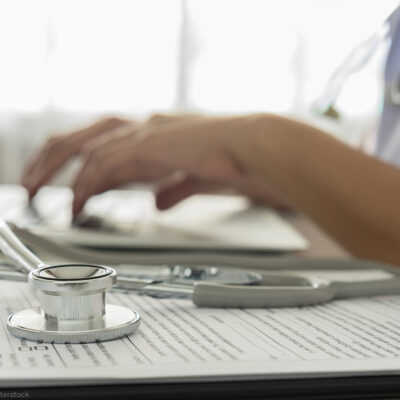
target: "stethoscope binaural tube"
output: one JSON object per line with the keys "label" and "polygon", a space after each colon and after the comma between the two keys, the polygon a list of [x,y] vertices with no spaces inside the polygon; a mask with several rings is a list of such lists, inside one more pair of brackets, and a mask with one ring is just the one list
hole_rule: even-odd
{"label": "stethoscope binaural tube", "polygon": [[130,334],[139,327],[140,317],[138,313],[130,308],[106,304],[106,292],[116,283],[117,277],[115,270],[109,267],[103,266],[79,264],[70,264],[51,266],[45,264],[22,244],[4,221],[0,221],[0,249],[15,265],[22,272],[29,272],[28,279],[28,284],[38,292],[41,306],[21,311],[10,315],[7,321],[7,327],[10,333],[18,337],[30,340],[54,343],[77,343],[102,341],[115,339]]}

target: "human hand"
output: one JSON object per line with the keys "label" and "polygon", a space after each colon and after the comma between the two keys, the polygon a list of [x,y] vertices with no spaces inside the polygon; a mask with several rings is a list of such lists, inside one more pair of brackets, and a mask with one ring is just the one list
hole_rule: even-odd
{"label": "human hand", "polygon": [[203,117],[189,118],[173,118],[173,123],[151,123],[139,125],[127,125],[105,140],[93,142],[85,148],[85,162],[73,186],[74,193],[73,214],[79,213],[90,196],[129,182],[156,182],[158,186],[157,204],[160,209],[168,208],[192,194],[228,189],[232,189],[273,206],[284,206],[288,204],[278,192],[260,176],[240,165],[230,152],[226,143],[237,139],[237,133],[243,134],[244,126],[242,118],[207,118]]}
{"label": "human hand", "polygon": [[[128,125],[132,128],[139,124],[131,120],[114,117],[104,118],[88,127],[67,134],[50,137],[35,154],[28,163],[23,172],[21,183],[28,191],[31,199],[43,185],[50,181],[53,176],[70,160],[74,157],[85,152],[86,147],[90,148],[101,143],[107,143],[120,134],[121,129]],[[155,114],[143,123],[147,126],[160,125],[174,122],[177,120],[192,119],[198,117],[195,115],[171,115]]]}
{"label": "human hand", "polygon": [[109,135],[117,129],[134,122],[124,119],[113,117],[110,118],[105,118],[90,126],[84,129],[78,130],[71,133],[52,137],[48,139],[36,154],[32,158],[28,163],[24,170],[21,183],[28,191],[30,199],[37,193],[38,189],[46,183],[73,157],[79,154],[89,142],[103,136]]}

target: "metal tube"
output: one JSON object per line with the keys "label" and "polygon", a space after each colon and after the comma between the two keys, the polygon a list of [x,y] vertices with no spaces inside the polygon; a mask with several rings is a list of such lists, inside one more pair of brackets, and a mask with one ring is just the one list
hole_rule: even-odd
{"label": "metal tube", "polygon": [[193,285],[184,283],[171,283],[160,280],[137,279],[125,277],[121,278],[119,277],[116,284],[113,289],[128,291],[138,292],[144,294],[154,297],[169,297],[192,298],[193,292]]}
{"label": "metal tube", "polygon": [[6,257],[10,259],[18,270],[26,274],[35,269],[46,265],[35,255],[31,251],[27,249],[13,232],[5,221],[0,220],[0,249]]}

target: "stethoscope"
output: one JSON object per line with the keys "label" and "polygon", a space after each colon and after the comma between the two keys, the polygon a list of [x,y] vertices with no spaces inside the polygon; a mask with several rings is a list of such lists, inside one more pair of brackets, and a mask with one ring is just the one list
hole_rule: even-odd
{"label": "stethoscope", "polygon": [[[181,283],[168,282],[162,279],[146,279],[118,278],[113,268],[103,266],[82,264],[67,264],[51,266],[44,264],[40,259],[24,246],[4,221],[0,221],[0,249],[21,273],[8,273],[0,277],[4,279],[21,280],[28,272],[28,284],[39,293],[40,307],[20,311],[10,315],[7,321],[7,328],[12,335],[29,340],[56,343],[78,343],[111,340],[130,334],[136,330],[140,323],[140,315],[130,308],[106,304],[106,291],[114,286],[125,291],[134,291],[157,297],[172,296],[191,299],[195,305],[205,307],[233,307],[254,308],[311,306],[336,299],[381,295],[400,294],[400,279],[392,269],[376,263],[358,262],[362,266],[386,269],[393,272],[390,279],[381,279],[351,282],[331,281],[294,272],[247,273],[248,285],[239,285],[209,282]],[[313,262],[305,261],[305,267]],[[357,266],[357,262],[352,263]]]}
{"label": "stethoscope", "polygon": [[135,311],[127,307],[106,304],[105,292],[115,285],[117,278],[116,272],[112,268],[103,266],[78,264],[68,264],[52,266],[47,265],[23,245],[4,221],[0,221],[0,247],[4,254],[13,261],[16,268],[21,272],[28,275],[28,284],[39,293],[40,307],[27,309],[10,315],[7,321],[7,327],[10,333],[17,337],[35,341],[59,343],[71,343],[92,342],[110,340],[130,334],[137,329],[140,324],[140,315]]}

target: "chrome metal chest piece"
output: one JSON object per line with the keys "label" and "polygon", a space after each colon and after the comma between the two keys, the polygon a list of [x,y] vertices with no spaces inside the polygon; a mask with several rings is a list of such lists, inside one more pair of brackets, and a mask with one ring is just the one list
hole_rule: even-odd
{"label": "chrome metal chest piece", "polygon": [[107,305],[105,301],[106,296],[105,292],[116,283],[116,273],[112,268],[100,266],[84,265],[60,265],[43,267],[30,272],[28,279],[30,286],[36,289],[40,299],[41,307],[24,310],[10,315],[7,321],[8,330],[15,336],[29,340],[59,343],[73,343],[90,342],[111,340],[132,333],[138,326],[140,322],[140,317],[138,313],[128,308],[112,305]]}
{"label": "chrome metal chest piece", "polygon": [[117,276],[115,270],[109,267],[92,265],[74,264],[47,266],[23,245],[4,222],[0,220],[0,247],[4,254],[9,258],[23,271],[29,271],[28,280],[29,285],[36,290],[39,296],[41,306],[37,308],[32,308],[17,312],[9,316],[7,322],[7,328],[14,336],[29,340],[53,343],[77,343],[103,341],[115,339],[131,333],[139,327],[140,317],[138,313],[130,308],[106,304],[106,292],[117,282]]}

